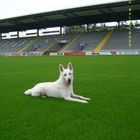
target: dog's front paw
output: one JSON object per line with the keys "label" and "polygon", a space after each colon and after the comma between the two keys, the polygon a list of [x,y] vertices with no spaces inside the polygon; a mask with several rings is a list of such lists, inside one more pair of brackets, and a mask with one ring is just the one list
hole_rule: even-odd
{"label": "dog's front paw", "polygon": [[88,102],[83,100],[83,101],[80,102],[82,103],[88,103]]}
{"label": "dog's front paw", "polygon": [[41,96],[42,98],[46,98],[46,96]]}
{"label": "dog's front paw", "polygon": [[91,98],[85,98],[85,100],[91,100]]}

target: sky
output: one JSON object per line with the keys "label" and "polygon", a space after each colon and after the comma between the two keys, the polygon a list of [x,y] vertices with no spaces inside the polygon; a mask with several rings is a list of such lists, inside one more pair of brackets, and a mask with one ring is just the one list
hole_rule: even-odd
{"label": "sky", "polygon": [[120,1],[124,1],[122,0],[89,0],[0,0],[0,19],[4,19],[14,17],[25,15],[33,14],[38,13],[52,11],[56,10],[65,9],[76,7],[91,5],[106,3],[116,2]]}

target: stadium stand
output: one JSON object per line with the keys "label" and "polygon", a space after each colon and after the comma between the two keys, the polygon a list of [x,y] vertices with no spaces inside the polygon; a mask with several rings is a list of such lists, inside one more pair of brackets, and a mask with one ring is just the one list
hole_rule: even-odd
{"label": "stadium stand", "polygon": [[103,48],[105,50],[115,50],[124,49],[128,49],[128,31],[114,31],[112,35],[106,43]]}
{"label": "stadium stand", "polygon": [[132,33],[132,48],[135,49],[140,49],[140,30],[133,30]]}
{"label": "stadium stand", "polygon": [[[26,54],[37,53],[41,55],[43,54],[47,54],[50,52],[58,52],[61,54],[65,52],[91,52],[90,54],[95,53],[116,51],[120,52],[122,51],[125,55],[126,50],[130,50],[136,54],[140,54],[139,39],[140,33],[139,29],[132,30],[132,46],[128,48],[128,29],[127,31],[128,26],[125,26],[125,30],[119,30],[120,22],[129,20],[128,14],[131,15],[131,20],[140,20],[140,1],[134,0],[130,3],[127,1],[122,1],[118,2],[87,6],[61,10],[47,12],[24,16],[5,19],[0,20],[0,55],[6,53],[12,53],[21,54],[25,53]],[[107,31],[93,32],[89,32],[88,28],[90,24],[103,23],[107,22],[118,22],[118,30],[110,31],[110,29]],[[77,25],[86,25],[87,29],[86,32],[71,34],[62,34],[62,28],[73,26]],[[42,29],[50,28],[51,27],[60,27],[60,34],[56,35],[40,36],[39,31]],[[30,30],[32,29],[36,29],[35,33],[36,37],[31,37],[21,38],[19,34],[22,31]],[[5,37],[4,33],[12,32],[17,32],[14,36],[18,37],[14,39],[1,39]],[[129,14],[128,11],[131,5],[131,11],[133,11],[133,14]]]}
{"label": "stadium stand", "polygon": [[54,43],[51,48],[48,49],[48,51],[59,51],[63,49],[67,44],[73,40],[76,35],[74,34],[68,34],[64,35],[58,35],[53,37],[53,41]]}
{"label": "stadium stand", "polygon": [[106,43],[103,48],[103,50],[119,50],[124,49],[122,50],[133,49],[140,49],[139,43],[140,31],[140,30],[132,30],[132,47],[128,47],[128,30],[124,30],[122,31],[114,31],[110,38],[109,39]]}
{"label": "stadium stand", "polygon": [[29,37],[28,39],[22,38],[18,39],[12,39],[0,40],[0,52],[18,52],[18,50],[22,48],[23,46],[24,48],[24,45],[29,41]]}
{"label": "stadium stand", "polygon": [[[108,32],[94,32],[90,33],[72,34],[54,35],[38,37],[23,38],[15,39],[4,39],[0,40],[0,52],[20,52],[18,53],[27,52],[39,52],[42,54],[46,52],[65,52],[63,51],[72,52],[87,51],[91,51],[95,50],[99,43],[100,43],[107,33]],[[106,42],[107,43],[103,44],[102,50],[121,50],[136,49],[140,49],[139,42],[140,30],[132,30],[132,47],[128,47],[128,30],[125,30],[121,31],[113,31],[109,38]]]}
{"label": "stadium stand", "polygon": [[[81,35],[69,48],[65,51],[92,51],[100,41],[104,35],[106,33],[104,32],[94,32],[92,33],[85,33],[81,34]],[[81,48],[82,47],[84,48]]]}

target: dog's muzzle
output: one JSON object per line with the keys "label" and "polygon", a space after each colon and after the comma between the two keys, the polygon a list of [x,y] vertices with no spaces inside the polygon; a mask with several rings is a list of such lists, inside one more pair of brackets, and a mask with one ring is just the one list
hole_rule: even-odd
{"label": "dog's muzzle", "polygon": [[68,79],[67,83],[68,87],[71,83],[71,79]]}

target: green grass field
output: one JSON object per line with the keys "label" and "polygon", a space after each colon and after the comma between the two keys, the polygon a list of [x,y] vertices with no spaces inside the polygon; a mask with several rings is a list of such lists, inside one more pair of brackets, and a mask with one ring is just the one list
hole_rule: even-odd
{"label": "green grass field", "polygon": [[[104,56],[76,57],[71,57],[0,57],[0,140],[139,140],[140,138],[140,56]],[[92,99],[88,104],[83,104],[66,101],[62,99],[50,98],[38,98],[27,96],[23,94],[26,89],[30,88],[37,83],[47,81],[53,81],[57,79],[59,74],[58,69],[58,64],[61,63],[66,66],[68,62],[72,62],[74,69],[74,89],[76,94],[78,94],[89,97]]]}

